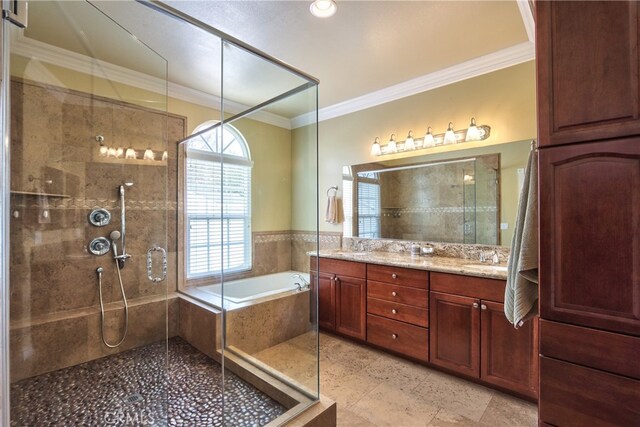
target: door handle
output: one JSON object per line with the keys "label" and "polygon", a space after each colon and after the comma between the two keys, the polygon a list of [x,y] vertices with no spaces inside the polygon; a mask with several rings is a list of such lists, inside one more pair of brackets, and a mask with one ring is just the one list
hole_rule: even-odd
{"label": "door handle", "polygon": [[[147,275],[149,280],[153,283],[157,283],[162,281],[166,279],[167,273],[167,254],[165,249],[161,247],[151,247],[147,252]],[[154,252],[161,252],[162,256],[162,275],[159,277],[154,277],[153,274],[153,256],[152,256]]]}

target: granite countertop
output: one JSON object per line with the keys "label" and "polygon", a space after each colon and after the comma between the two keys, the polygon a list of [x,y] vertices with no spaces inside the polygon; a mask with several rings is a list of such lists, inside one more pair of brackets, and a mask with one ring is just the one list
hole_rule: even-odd
{"label": "granite countertop", "polygon": [[506,280],[507,276],[507,266],[503,264],[480,263],[479,261],[459,258],[442,257],[427,255],[415,256],[405,253],[377,252],[376,251],[364,252],[358,252],[338,250],[322,250],[318,253],[320,257],[337,259],[383,265],[387,265],[456,274]]}

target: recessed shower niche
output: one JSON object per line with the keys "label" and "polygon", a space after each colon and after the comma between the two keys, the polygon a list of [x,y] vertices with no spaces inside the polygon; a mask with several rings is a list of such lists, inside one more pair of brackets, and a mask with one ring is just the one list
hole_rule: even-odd
{"label": "recessed shower niche", "polygon": [[[4,20],[6,44],[2,60],[11,66],[3,79],[3,99],[10,113],[3,129],[10,141],[10,158],[3,153],[3,183],[8,183],[1,213],[11,245],[2,255],[2,292],[10,313],[4,324],[3,360],[8,362],[3,373],[2,425],[39,425],[44,423],[84,425],[166,423],[179,418],[190,425],[259,425],[284,422],[318,401],[317,321],[312,317],[292,328],[287,311],[297,307],[284,305],[272,328],[294,331],[271,346],[295,339],[305,357],[304,372],[288,372],[266,359],[229,347],[224,315],[233,309],[225,296],[225,285],[233,279],[293,271],[292,261],[317,248],[317,222],[303,227],[309,242],[294,258],[293,213],[283,219],[262,195],[282,193],[278,203],[291,211],[297,194],[317,192],[317,132],[315,120],[294,133],[286,123],[298,116],[316,117],[317,80],[158,2],[30,2],[28,27],[23,30]],[[221,297],[217,304],[186,292],[185,263],[187,223],[208,225],[204,244],[210,265],[223,265],[236,236],[221,227],[233,220],[233,181],[223,182],[223,191],[210,196],[210,209],[197,219],[187,213],[183,172],[188,160],[181,146],[199,123],[213,121],[221,130],[232,126],[244,135],[251,156],[252,174],[246,244],[252,249],[249,267],[242,271],[212,270],[198,278],[202,285],[219,286]],[[285,289],[309,307],[318,298],[311,289]],[[233,169],[233,163],[215,153],[210,156],[223,175]],[[273,260],[265,245],[278,244],[288,256]],[[195,63],[197,77],[188,81],[182,73],[186,63]],[[260,323],[261,308],[251,312]],[[273,152],[286,161],[273,162]]]}

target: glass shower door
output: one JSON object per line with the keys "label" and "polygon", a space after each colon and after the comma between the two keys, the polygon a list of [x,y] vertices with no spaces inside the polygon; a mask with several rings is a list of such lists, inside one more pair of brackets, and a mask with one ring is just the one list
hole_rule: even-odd
{"label": "glass shower door", "polygon": [[176,159],[167,154],[167,142],[176,128],[167,113],[167,62],[89,2],[30,2],[29,25],[25,30],[11,26],[9,52],[4,52],[11,65],[4,82],[9,91],[10,131],[10,267],[9,294],[10,390],[11,425],[150,425],[167,419],[167,337],[171,330],[168,320],[168,289],[175,290],[175,280],[167,280],[167,166]]}

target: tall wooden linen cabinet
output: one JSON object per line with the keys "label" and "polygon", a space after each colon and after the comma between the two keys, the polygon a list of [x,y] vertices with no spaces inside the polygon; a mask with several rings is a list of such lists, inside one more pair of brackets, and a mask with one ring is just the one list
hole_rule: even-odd
{"label": "tall wooden linen cabinet", "polygon": [[639,4],[635,1],[536,1],[536,30],[539,142],[540,288],[540,374],[539,425],[568,426],[597,426],[601,425],[640,426],[640,139]]}

